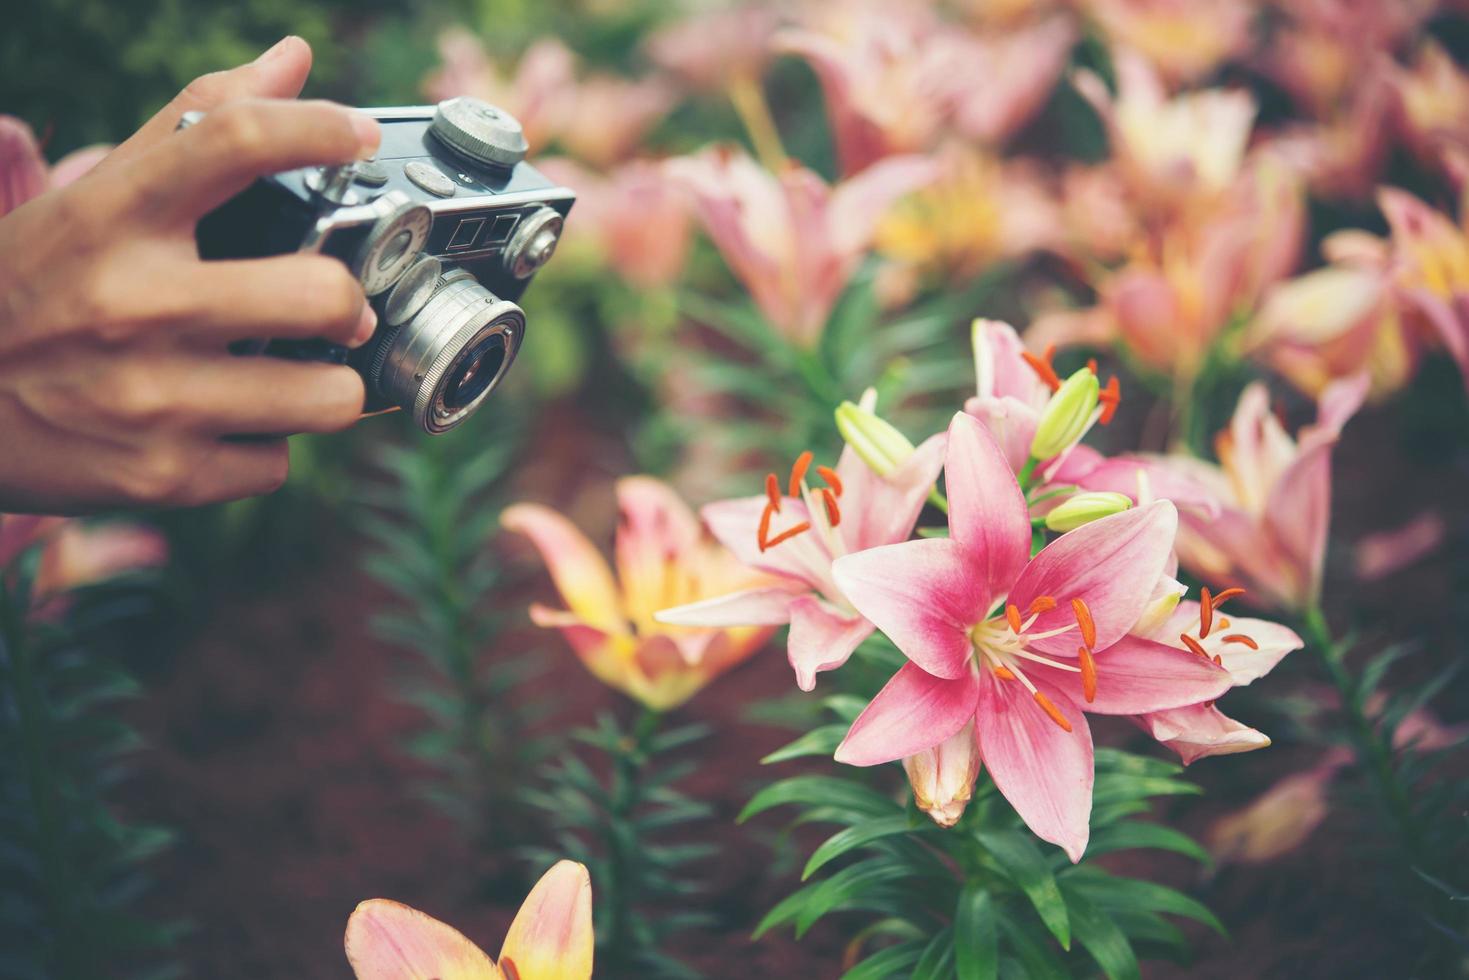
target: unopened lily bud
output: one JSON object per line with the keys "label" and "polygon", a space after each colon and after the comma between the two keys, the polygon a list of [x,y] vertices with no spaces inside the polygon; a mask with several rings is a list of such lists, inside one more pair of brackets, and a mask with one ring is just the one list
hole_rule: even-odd
{"label": "unopened lily bud", "polygon": [[942,827],[951,827],[961,818],[972,796],[974,784],[979,775],[980,759],[975,740],[974,725],[972,719],[963,729],[939,745],[902,760],[911,785],[917,806]]}
{"label": "unopened lily bud", "polygon": [[1058,532],[1067,532],[1099,519],[1128,510],[1132,505],[1131,499],[1124,494],[1106,491],[1076,493],[1048,513],[1045,518],[1046,528]]}
{"label": "unopened lily bud", "polygon": [[1050,459],[1068,448],[1081,438],[1089,426],[1098,405],[1100,386],[1096,376],[1086,367],[1071,375],[1052,396],[1042,412],[1031,447],[1031,455],[1038,460]]}
{"label": "unopened lily bud", "polygon": [[915,451],[913,444],[889,423],[871,411],[845,400],[835,411],[836,424],[845,441],[874,472],[885,477],[896,471]]}
{"label": "unopened lily bud", "polygon": [[1187,587],[1173,578],[1165,575],[1156,583],[1140,617],[1129,631],[1135,635],[1152,638],[1162,629],[1172,615],[1187,591]]}

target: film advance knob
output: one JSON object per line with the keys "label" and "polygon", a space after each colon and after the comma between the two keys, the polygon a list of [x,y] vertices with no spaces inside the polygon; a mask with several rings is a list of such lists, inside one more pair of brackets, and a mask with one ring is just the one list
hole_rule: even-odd
{"label": "film advance knob", "polygon": [[447,145],[467,158],[492,167],[511,169],[523,160],[528,148],[521,125],[511,114],[479,99],[463,96],[439,102],[429,130]]}

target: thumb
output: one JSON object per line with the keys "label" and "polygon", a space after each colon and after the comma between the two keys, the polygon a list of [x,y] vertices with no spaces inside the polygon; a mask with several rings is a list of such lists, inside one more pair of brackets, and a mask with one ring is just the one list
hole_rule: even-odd
{"label": "thumb", "polygon": [[232,69],[206,74],[189,83],[180,93],[127,140],[119,145],[105,161],[108,166],[131,158],[171,134],[186,111],[206,111],[231,101],[263,98],[290,99],[299,96],[312,65],[312,51],[305,40],[295,35],[285,37],[253,61]]}

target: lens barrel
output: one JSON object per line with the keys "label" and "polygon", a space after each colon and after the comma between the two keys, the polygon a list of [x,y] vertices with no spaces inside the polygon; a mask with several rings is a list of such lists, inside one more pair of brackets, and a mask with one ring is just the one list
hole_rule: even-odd
{"label": "lens barrel", "polygon": [[518,305],[495,297],[464,269],[448,273],[439,287],[414,316],[380,341],[368,381],[382,397],[412,413],[415,422],[426,432],[436,435],[458,425],[474,412],[503,377],[517,353],[525,331],[525,315]]}

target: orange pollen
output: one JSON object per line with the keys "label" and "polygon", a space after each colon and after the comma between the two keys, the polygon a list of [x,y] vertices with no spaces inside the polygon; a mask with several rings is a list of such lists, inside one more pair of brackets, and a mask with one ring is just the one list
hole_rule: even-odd
{"label": "orange pollen", "polygon": [[1214,596],[1212,601],[1213,607],[1216,611],[1226,600],[1244,595],[1247,590],[1237,587],[1233,587],[1221,591],[1218,595]]}
{"label": "orange pollen", "polygon": [[1181,634],[1180,639],[1188,649],[1197,655],[1205,659],[1210,659],[1210,657],[1198,640],[1186,634]]}
{"label": "orange pollen", "polygon": [[1202,587],[1200,602],[1200,638],[1207,637],[1212,626],[1214,608],[1210,591],[1207,587]]}
{"label": "orange pollen", "polygon": [[811,526],[809,522],[802,522],[794,526],[779,534],[765,544],[765,548],[773,547],[781,543],[809,530]]}
{"label": "orange pollen", "polygon": [[775,510],[775,505],[772,501],[767,503],[762,513],[757,533],[757,542],[761,553],[769,548],[768,536],[771,520]]}
{"label": "orange pollen", "polygon": [[1054,392],[1061,387],[1061,381],[1050,363],[1049,356],[1038,356],[1028,351],[1022,351],[1021,356],[1044,383]]}
{"label": "orange pollen", "polygon": [[796,497],[800,495],[800,486],[813,460],[814,456],[812,452],[808,450],[800,454],[793,465],[789,481],[789,496]]}
{"label": "orange pollen", "polygon": [[1222,667],[1222,656],[1217,654],[1212,658],[1212,662],[1217,666]]}
{"label": "orange pollen", "polygon": [[1086,365],[1089,371],[1095,376],[1098,372],[1098,364],[1097,359],[1093,357],[1088,359]]}
{"label": "orange pollen", "polygon": [[842,495],[843,491],[843,483],[835,470],[823,465],[818,465],[816,468],[818,474],[828,485],[838,497]]}
{"label": "orange pollen", "polygon": [[1240,643],[1253,650],[1258,650],[1259,646],[1251,637],[1241,634],[1230,634],[1223,637],[1224,642]]}
{"label": "orange pollen", "polygon": [[821,488],[821,493],[828,521],[831,527],[835,528],[840,524],[841,515],[836,496],[831,489]]}
{"label": "orange pollen", "polygon": [[1087,703],[1091,703],[1096,699],[1097,673],[1092,651],[1086,646],[1079,646],[1078,655],[1084,696]]}
{"label": "orange pollen", "polygon": [[779,482],[775,473],[770,473],[766,475],[765,486],[765,491],[771,508],[773,508],[774,512],[779,513],[781,505],[781,498],[779,490]]}
{"label": "orange pollen", "polygon": [[1096,628],[1088,607],[1080,597],[1071,599],[1071,604],[1085,645],[1090,648],[1096,647]]}
{"label": "orange pollen", "polygon": [[1073,730],[1071,724],[1064,714],[1040,691],[1035,691],[1034,698],[1036,702],[1058,726],[1068,733]]}
{"label": "orange pollen", "polygon": [[1112,421],[1121,399],[1120,384],[1116,376],[1112,376],[1097,398],[1102,408],[1099,418],[1100,424],[1107,425]]}
{"label": "orange pollen", "polygon": [[1029,615],[1035,615],[1040,614],[1054,610],[1058,605],[1056,600],[1050,596],[1039,596],[1033,600],[1029,606],[1027,611]]}
{"label": "orange pollen", "polygon": [[993,670],[994,675],[1001,680],[1008,681],[1012,681],[1016,680],[1016,676],[1009,668],[1002,666],[995,666]]}
{"label": "orange pollen", "polygon": [[1220,617],[1217,624],[1220,629],[1227,629],[1230,625],[1230,620],[1226,617]]}
{"label": "orange pollen", "polygon": [[1005,613],[1007,621],[1012,631],[1018,635],[1022,629],[1022,622],[1020,613],[1018,607],[1012,603],[1006,605]]}

